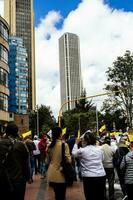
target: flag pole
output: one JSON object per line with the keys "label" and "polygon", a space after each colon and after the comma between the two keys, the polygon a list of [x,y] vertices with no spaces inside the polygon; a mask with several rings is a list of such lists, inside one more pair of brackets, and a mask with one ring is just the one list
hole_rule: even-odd
{"label": "flag pole", "polygon": [[98,136],[99,131],[99,127],[98,129],[99,125],[98,117],[97,104],[96,106],[96,124],[97,134]]}
{"label": "flag pole", "polygon": [[78,134],[78,138],[80,138],[80,117],[79,115],[78,121],[79,127]]}

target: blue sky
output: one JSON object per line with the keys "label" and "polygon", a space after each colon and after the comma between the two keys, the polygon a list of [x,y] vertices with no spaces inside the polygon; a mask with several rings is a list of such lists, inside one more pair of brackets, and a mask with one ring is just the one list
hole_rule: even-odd
{"label": "blue sky", "polygon": [[[80,2],[82,2],[82,0],[34,0],[35,19],[35,21],[36,27],[39,22],[41,18],[48,14],[48,12],[52,10],[59,11],[64,18],[68,15],[71,10],[75,10]],[[123,9],[125,11],[133,11],[133,0],[104,0],[104,2],[108,4],[110,7],[118,9]]]}
{"label": "blue sky", "polygon": [[60,11],[61,15],[65,18],[69,13],[71,10],[75,10],[80,2],[82,1],[80,0],[34,0],[34,4],[35,16],[36,17],[35,21],[36,25],[37,25],[41,17],[47,15],[47,13],[51,10]]}
{"label": "blue sky", "polygon": [[111,7],[119,9],[123,9],[125,11],[133,11],[133,0],[105,0],[105,2],[109,4]]}

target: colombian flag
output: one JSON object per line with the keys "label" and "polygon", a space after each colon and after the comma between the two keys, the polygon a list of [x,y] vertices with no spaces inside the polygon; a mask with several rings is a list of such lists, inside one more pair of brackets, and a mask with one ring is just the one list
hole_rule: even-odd
{"label": "colombian flag", "polygon": [[105,124],[99,129],[99,133],[100,131],[101,133],[106,129],[106,125]]}
{"label": "colombian flag", "polygon": [[32,132],[30,131],[27,132],[22,134],[23,139],[24,138],[32,134]]}
{"label": "colombian flag", "polygon": [[80,137],[80,130],[78,130],[78,140]]}
{"label": "colombian flag", "polygon": [[62,128],[62,136],[66,134],[66,129],[68,128],[64,128],[63,130]]}

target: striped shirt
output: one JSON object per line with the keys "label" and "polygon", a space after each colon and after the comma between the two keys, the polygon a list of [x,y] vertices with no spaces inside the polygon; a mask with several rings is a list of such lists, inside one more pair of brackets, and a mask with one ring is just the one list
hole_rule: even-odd
{"label": "striped shirt", "polygon": [[127,155],[123,157],[120,167],[121,170],[125,169],[125,173],[124,177],[125,181],[125,184],[133,184],[133,151],[132,151],[127,154]]}

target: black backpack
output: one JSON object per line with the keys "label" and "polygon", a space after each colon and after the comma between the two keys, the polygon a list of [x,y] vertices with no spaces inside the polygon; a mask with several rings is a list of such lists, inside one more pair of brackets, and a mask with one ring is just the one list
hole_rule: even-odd
{"label": "black backpack", "polygon": [[6,190],[8,192],[13,191],[13,185],[11,181],[8,173],[7,168],[8,162],[7,164],[8,156],[10,156],[11,151],[12,152],[14,145],[13,141],[12,141],[8,139],[4,139],[0,141],[0,191],[4,192]]}
{"label": "black backpack", "polygon": [[128,150],[124,150],[123,148],[118,148],[114,154],[113,157],[113,163],[114,167],[117,167],[115,168],[120,167],[121,162],[123,158],[128,152]]}

